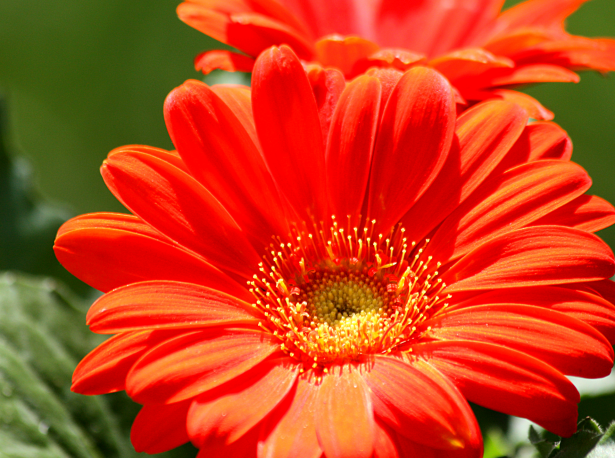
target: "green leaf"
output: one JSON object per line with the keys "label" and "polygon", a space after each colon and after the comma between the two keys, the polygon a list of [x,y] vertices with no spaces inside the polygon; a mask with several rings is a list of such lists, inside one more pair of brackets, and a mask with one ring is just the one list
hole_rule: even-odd
{"label": "green leaf", "polygon": [[[85,325],[85,310],[88,305],[71,294],[52,280],[42,280],[5,273],[0,275],[0,457],[5,458],[127,458],[137,456],[129,440],[129,428],[138,407],[122,393],[92,397],[71,393],[70,386],[72,373],[80,358],[102,340],[101,336],[91,333]],[[195,449],[188,445],[164,456],[195,456]]]}

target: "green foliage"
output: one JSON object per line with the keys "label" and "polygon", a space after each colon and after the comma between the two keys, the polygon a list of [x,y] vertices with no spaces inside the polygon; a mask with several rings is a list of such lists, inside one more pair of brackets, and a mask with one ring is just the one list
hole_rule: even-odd
{"label": "green foliage", "polygon": [[[4,272],[0,277],[0,458],[129,458],[137,455],[129,441],[130,424],[138,408],[122,393],[103,396],[84,396],[70,392],[71,375],[79,360],[101,340],[101,336],[91,333],[84,324],[86,304],[50,279],[40,280]],[[160,456],[177,458],[195,456],[195,450],[188,446]]]}
{"label": "green foliage", "polygon": [[529,439],[536,449],[540,458],[605,458],[614,456],[615,448],[615,423],[612,423],[605,431],[592,417],[587,417],[579,422],[577,432],[568,438],[563,438],[555,437],[548,433],[539,433],[532,427],[530,427],[529,435]]}

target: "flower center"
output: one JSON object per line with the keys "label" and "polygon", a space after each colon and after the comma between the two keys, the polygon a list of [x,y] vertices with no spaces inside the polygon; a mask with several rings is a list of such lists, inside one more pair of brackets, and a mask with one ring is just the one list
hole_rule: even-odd
{"label": "flower center", "polygon": [[438,277],[439,262],[431,269],[432,257],[422,260],[421,255],[426,243],[421,247],[406,241],[403,228],[397,227],[386,238],[381,235],[373,237],[368,227],[344,231],[333,218],[333,225],[326,231],[321,227],[312,231],[295,229],[292,235],[296,243],[284,243],[280,240],[277,246],[271,246],[270,254],[260,266],[262,277],[257,275],[249,283],[256,300],[253,305],[264,313],[266,320],[258,325],[279,338],[282,350],[310,367],[324,367],[329,363],[355,360],[364,354],[387,353],[416,338],[414,334],[418,325],[446,305],[438,295],[445,286]]}

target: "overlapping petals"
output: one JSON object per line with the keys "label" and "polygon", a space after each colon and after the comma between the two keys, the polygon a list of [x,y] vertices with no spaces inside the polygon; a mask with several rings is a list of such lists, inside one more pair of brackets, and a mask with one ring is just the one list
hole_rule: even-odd
{"label": "overlapping petals", "polygon": [[270,0],[248,1],[186,0],[177,9],[180,19],[196,29],[245,53],[241,54],[230,51],[209,51],[198,56],[195,62],[197,69],[207,73],[215,69],[231,71],[250,71],[259,53],[271,45],[289,44],[303,60],[317,62],[324,67],[336,67],[350,79],[375,66],[404,71],[415,65],[429,65],[444,74],[467,102],[494,98],[514,102],[525,108],[533,119],[551,119],[553,114],[531,97],[505,88],[526,84],[544,82],[577,82],[579,78],[575,71],[591,69],[606,73],[615,69],[615,39],[592,39],[568,34],[564,28],[564,20],[587,0],[528,0],[501,13],[502,0],[469,0],[416,2],[349,0],[324,1],[320,0]]}
{"label": "overlapping petals", "polygon": [[[90,395],[123,390],[144,406],[134,423],[131,437],[137,450],[156,454],[191,440],[203,457],[222,452],[236,456],[326,458],[408,456],[478,458],[482,455],[482,437],[467,401],[527,418],[564,437],[575,432],[579,394],[565,376],[602,377],[612,369],[615,334],[615,289],[609,279],[615,272],[613,252],[593,233],[615,222],[615,208],[587,192],[592,183],[584,170],[570,161],[570,140],[558,126],[545,122],[529,124],[526,112],[507,101],[485,101],[457,116],[454,90],[441,74],[424,66],[406,71],[376,70],[347,84],[337,70],[305,69],[290,47],[273,48],[256,60],[252,88],[212,87],[191,80],[169,94],[164,115],[178,153],[131,145],[113,151],[101,169],[106,183],[133,215],[101,213],[76,217],[61,228],[54,247],[61,262],[78,277],[107,293],[91,307],[87,319],[92,331],[115,335],[86,356],[74,373],[73,390]],[[353,342],[362,351],[324,358],[331,350],[323,346],[312,360],[301,346],[289,348],[288,343],[312,334],[305,330],[307,309],[289,299],[296,286],[282,277],[288,269],[318,270],[311,247],[329,226],[337,227],[328,265],[364,262],[363,234],[372,231],[373,245],[387,247],[370,255],[366,279],[380,269],[391,269],[387,280],[402,290],[406,281],[423,285],[406,300],[426,296],[400,331],[392,326],[380,335],[382,346]],[[193,3],[195,12],[224,7],[229,18],[250,5],[253,30],[266,24],[258,15],[275,15],[280,20],[294,20],[281,8],[264,1],[203,1]],[[282,322],[303,324],[280,332]]]}

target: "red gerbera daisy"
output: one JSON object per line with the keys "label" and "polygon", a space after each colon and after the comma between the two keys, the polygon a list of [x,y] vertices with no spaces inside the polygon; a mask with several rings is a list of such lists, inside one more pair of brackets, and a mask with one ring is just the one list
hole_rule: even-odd
{"label": "red gerbera daisy", "polygon": [[615,271],[613,253],[593,232],[615,222],[615,209],[597,197],[585,195],[591,181],[583,169],[570,161],[571,145],[565,133],[553,123],[527,124],[527,114],[516,105],[501,101],[482,102],[457,118],[452,87],[436,70],[413,67],[396,81],[364,74],[347,85],[331,85],[313,72],[307,74],[289,47],[269,49],[256,60],[252,88],[216,86],[189,81],[168,95],[164,116],[178,153],[142,146],[127,146],[111,152],[101,170],[107,186],[133,215],[103,213],[80,216],[63,225],[54,245],[59,261],[76,276],[106,293],[91,307],[86,320],[95,333],[116,334],[89,354],[74,371],[73,390],[88,395],[124,390],[143,407],[132,428],[134,448],[155,454],[191,440],[201,451],[199,456],[317,457],[481,457],[482,437],[467,401],[527,418],[564,437],[575,432],[579,394],[565,376],[602,377],[612,370],[615,315],[609,278]]}
{"label": "red gerbera daisy", "polygon": [[574,71],[591,69],[604,72],[615,70],[615,39],[593,39],[567,34],[563,21],[587,0],[529,0],[500,13],[504,0],[376,0],[186,0],[177,8],[180,19],[202,32],[245,53],[241,55],[228,51],[210,51],[197,56],[196,67],[206,73],[216,69],[250,71],[256,56],[270,45],[289,44],[302,59],[337,68],[350,78],[362,73],[371,67],[393,68],[404,71],[415,65],[429,65],[445,75],[467,102],[491,98],[507,99],[524,106],[534,119],[551,119],[553,115],[531,97],[508,89],[523,84],[546,82],[577,82],[579,78]]}

